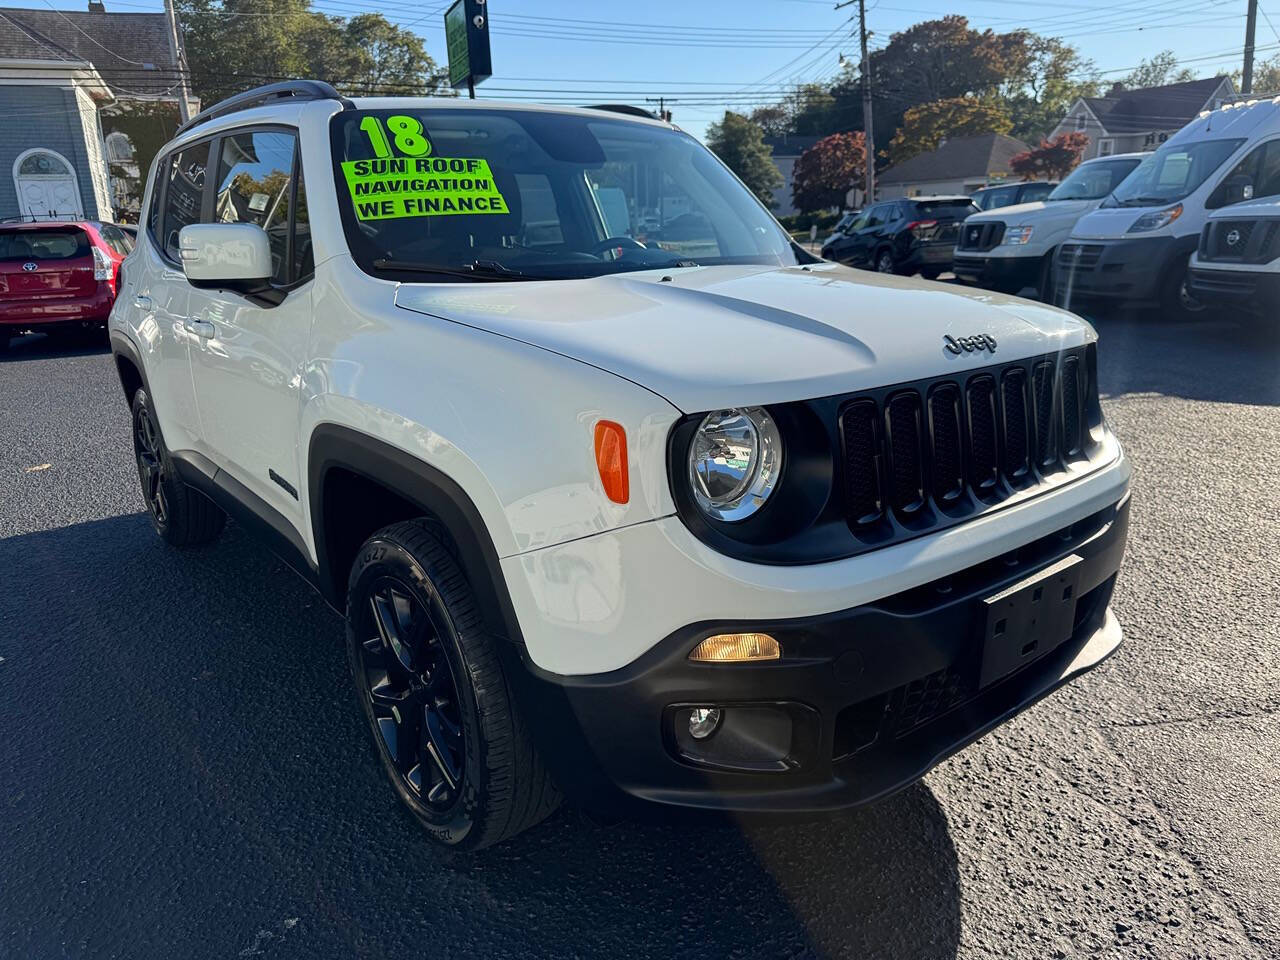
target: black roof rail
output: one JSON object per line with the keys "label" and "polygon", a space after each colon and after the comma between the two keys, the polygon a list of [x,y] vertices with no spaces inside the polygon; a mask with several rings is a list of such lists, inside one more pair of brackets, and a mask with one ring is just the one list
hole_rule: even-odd
{"label": "black roof rail", "polygon": [[219,117],[275,101],[288,99],[301,100],[339,100],[346,109],[352,104],[331,85],[323,81],[307,80],[290,80],[257,87],[223,100],[204,110],[181,125],[175,135],[179,135],[199,125]]}
{"label": "black roof rail", "polygon": [[647,119],[658,120],[662,119],[652,112],[646,109],[626,104],[597,104],[595,105],[587,105],[583,108],[604,111],[640,117]]}

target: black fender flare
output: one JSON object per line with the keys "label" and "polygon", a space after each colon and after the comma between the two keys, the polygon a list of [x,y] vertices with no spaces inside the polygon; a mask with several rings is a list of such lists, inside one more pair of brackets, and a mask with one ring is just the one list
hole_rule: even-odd
{"label": "black fender flare", "polygon": [[481,604],[491,634],[524,643],[494,542],[475,504],[459,484],[443,472],[395,446],[338,424],[322,423],[314,429],[308,441],[307,482],[311,523],[317,561],[318,586],[325,600],[344,613],[347,571],[333,569],[325,522],[326,477],[337,467],[382,485],[441,521],[457,546],[458,560]]}
{"label": "black fender flare", "polygon": [[143,387],[149,395],[153,395],[149,385],[146,368],[141,358],[141,353],[132,341],[124,334],[116,330],[111,330],[109,334],[110,345],[113,357],[116,361],[117,374],[121,379],[121,387],[125,395],[126,403],[130,403],[132,398],[120,370],[119,362],[120,358],[127,360],[137,371]]}

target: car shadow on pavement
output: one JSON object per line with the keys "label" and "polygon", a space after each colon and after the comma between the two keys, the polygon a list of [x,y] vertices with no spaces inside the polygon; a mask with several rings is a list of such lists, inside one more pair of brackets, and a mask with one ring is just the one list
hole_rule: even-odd
{"label": "car shadow on pavement", "polygon": [[837,819],[781,826],[598,824],[569,809],[508,843],[471,856],[437,850],[398,805],[382,774],[350,690],[340,618],[280,562],[231,524],[217,544],[190,551],[171,550],[156,538],[144,514],[133,514],[0,539],[0,770],[0,858],[8,881],[0,885],[0,955],[76,956],[292,956],[869,957],[951,958],[956,954],[960,927],[960,874],[944,811],[924,784]]}
{"label": "car shadow on pavement", "polygon": [[60,357],[97,355],[109,352],[106,334],[87,334],[76,337],[56,337],[38,333],[29,333],[12,339],[6,349],[0,349],[0,364]]}

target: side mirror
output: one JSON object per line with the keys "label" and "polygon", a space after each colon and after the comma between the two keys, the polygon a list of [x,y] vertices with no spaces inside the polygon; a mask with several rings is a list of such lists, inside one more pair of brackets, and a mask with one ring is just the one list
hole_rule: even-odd
{"label": "side mirror", "polygon": [[182,228],[179,235],[180,256],[185,276],[192,285],[201,288],[227,289],[247,294],[253,294],[270,289],[270,279],[273,273],[272,257],[267,233],[258,225],[245,223],[192,224]]}

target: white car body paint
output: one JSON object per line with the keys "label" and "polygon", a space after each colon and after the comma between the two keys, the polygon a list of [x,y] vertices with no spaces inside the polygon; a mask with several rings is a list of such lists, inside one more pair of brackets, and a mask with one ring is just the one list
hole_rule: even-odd
{"label": "white car body paint", "polygon": [[[813,398],[965,371],[993,361],[989,354],[946,351],[943,338],[990,334],[998,345],[995,361],[1014,360],[1090,343],[1096,335],[1086,322],[1064,311],[1007,296],[818,264],[809,269],[731,266],[654,271],[584,280],[508,283],[395,283],[362,273],[347,251],[330,163],[328,122],[339,104],[322,101],[248,109],[199,125],[174,145],[265,122],[297,127],[304,166],[316,273],[273,309],[252,306],[235,294],[196,290],[158,252],[146,228],[129,260],[110,326],[138,349],[168,448],[200,452],[282,513],[316,562],[307,484],[310,439],[317,426],[337,423],[384,442],[443,472],[468,493],[495,545],[532,663],[557,674],[580,674],[625,666],[679,625],[718,616],[800,616],[864,603],[973,565],[1122,498],[1129,475],[1120,450],[1094,474],[969,523],[849,559],[787,567],[749,563],[720,555],[693,536],[677,518],[666,463],[668,434],[682,413]],[[621,505],[607,499],[594,460],[591,433],[601,418],[619,421],[627,431],[631,498]],[[274,469],[301,494],[296,501],[266,473]],[[465,111],[478,102],[442,99],[431,106]],[[419,99],[374,101],[378,107],[422,106]],[[212,337],[191,332],[192,320],[214,324]],[[502,102],[500,109],[540,109]]]}

